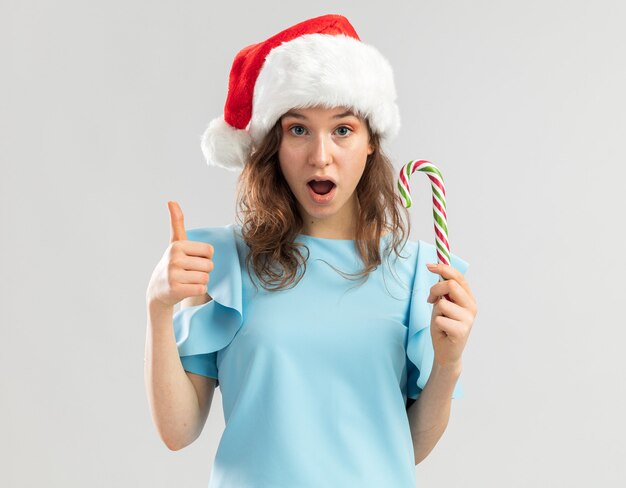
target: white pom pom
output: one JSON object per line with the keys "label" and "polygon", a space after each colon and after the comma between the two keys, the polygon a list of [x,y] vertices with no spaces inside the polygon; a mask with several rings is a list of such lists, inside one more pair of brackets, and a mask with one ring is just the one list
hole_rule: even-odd
{"label": "white pom pom", "polygon": [[250,153],[252,142],[251,137],[247,130],[243,130],[235,128],[227,123],[222,116],[212,120],[201,137],[201,145],[202,151],[209,166],[217,166],[232,171],[238,171],[244,168],[245,163]]}

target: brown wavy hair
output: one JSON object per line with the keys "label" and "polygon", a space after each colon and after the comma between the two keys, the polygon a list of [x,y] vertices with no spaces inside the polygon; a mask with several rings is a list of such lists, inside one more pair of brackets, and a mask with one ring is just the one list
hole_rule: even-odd
{"label": "brown wavy hair", "polygon": [[[276,291],[296,285],[305,273],[308,256],[308,246],[293,241],[303,231],[303,221],[296,204],[296,199],[281,171],[278,158],[278,152],[282,138],[281,118],[253,151],[246,163],[237,183],[237,207],[236,220],[240,224],[242,236],[250,249],[245,262],[250,274],[250,264],[266,291]],[[355,189],[358,204],[355,246],[364,265],[362,272],[350,274],[332,267],[347,279],[361,280],[361,284],[366,282],[370,272],[376,269],[381,264],[380,239],[387,231],[392,234],[384,250],[384,256],[388,257],[393,249],[397,256],[409,236],[411,227],[409,213],[398,197],[395,188],[395,170],[390,160],[382,150],[378,134],[373,132],[366,117],[356,114],[365,121],[374,152],[368,156],[363,174]],[[303,256],[300,248],[307,248],[307,258]]]}

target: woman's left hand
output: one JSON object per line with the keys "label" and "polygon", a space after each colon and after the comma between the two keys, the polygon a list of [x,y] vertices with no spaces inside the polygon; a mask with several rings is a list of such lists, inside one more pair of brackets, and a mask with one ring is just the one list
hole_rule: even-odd
{"label": "woman's left hand", "polygon": [[[461,367],[461,358],[475,318],[477,314],[476,302],[469,285],[462,273],[449,265],[439,263],[427,268],[432,272],[440,275],[447,281],[440,281],[431,287],[427,301],[434,304],[431,319],[431,334],[433,342],[435,360],[439,365],[452,368]],[[452,301],[447,300],[443,295],[448,295]]]}

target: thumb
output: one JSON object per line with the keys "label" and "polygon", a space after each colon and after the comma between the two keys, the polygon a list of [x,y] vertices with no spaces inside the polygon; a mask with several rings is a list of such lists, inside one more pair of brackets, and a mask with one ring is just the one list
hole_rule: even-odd
{"label": "thumb", "polygon": [[187,240],[186,232],[184,225],[184,218],[183,213],[180,207],[177,202],[172,201],[168,201],[168,207],[170,215],[171,231],[170,243],[180,240]]}

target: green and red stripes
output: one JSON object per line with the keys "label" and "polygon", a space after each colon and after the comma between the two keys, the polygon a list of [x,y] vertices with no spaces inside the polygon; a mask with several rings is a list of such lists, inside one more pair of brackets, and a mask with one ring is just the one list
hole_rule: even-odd
{"label": "green and red stripes", "polygon": [[[410,207],[412,203],[410,186],[409,181],[412,174],[417,171],[421,171],[427,175],[431,182],[434,224],[436,240],[437,255],[440,263],[450,265],[450,247],[448,237],[446,206],[446,193],[442,174],[436,166],[430,162],[425,160],[412,160],[401,168],[397,184],[401,198],[406,208]],[[441,276],[439,280],[444,280]]]}

